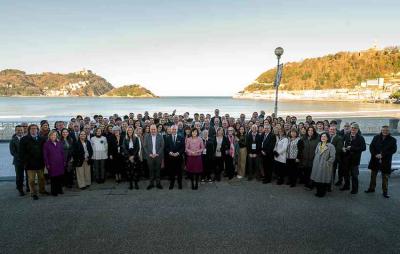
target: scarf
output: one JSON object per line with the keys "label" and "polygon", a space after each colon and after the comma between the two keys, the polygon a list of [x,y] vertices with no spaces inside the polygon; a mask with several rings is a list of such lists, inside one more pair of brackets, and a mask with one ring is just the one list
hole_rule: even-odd
{"label": "scarf", "polygon": [[322,154],[327,148],[327,143],[325,142],[321,142],[320,149],[320,154]]}
{"label": "scarf", "polygon": [[228,136],[230,143],[230,150],[229,152],[231,157],[233,158],[235,153],[234,140],[234,136]]}

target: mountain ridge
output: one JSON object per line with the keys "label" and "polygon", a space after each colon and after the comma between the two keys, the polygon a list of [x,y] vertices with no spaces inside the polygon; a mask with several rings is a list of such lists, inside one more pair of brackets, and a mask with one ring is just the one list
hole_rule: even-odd
{"label": "mountain ridge", "polygon": [[130,91],[126,86],[115,87],[105,79],[89,70],[83,70],[71,73],[61,74],[63,73],[44,72],[42,73],[28,74],[24,71],[16,69],[7,69],[0,71],[0,96],[102,96],[106,95],[110,97],[115,93],[111,91],[118,91],[118,97],[144,97],[148,98],[152,97],[156,97],[151,91],[139,85],[132,88],[134,92]]}

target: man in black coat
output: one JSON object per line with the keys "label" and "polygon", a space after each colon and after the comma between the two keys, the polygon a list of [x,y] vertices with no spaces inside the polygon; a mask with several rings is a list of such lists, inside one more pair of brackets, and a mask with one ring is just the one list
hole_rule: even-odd
{"label": "man in black coat", "polygon": [[273,151],[276,143],[276,136],[272,133],[270,125],[265,125],[264,128],[264,133],[262,137],[261,150],[263,166],[264,173],[265,177],[263,181],[264,184],[269,183],[271,182],[272,178],[273,165],[274,157]]}
{"label": "man in black coat", "polygon": [[170,184],[169,188],[171,191],[174,187],[175,181],[176,176],[178,183],[178,188],[182,190],[182,163],[183,155],[185,151],[185,143],[184,139],[181,135],[177,135],[177,126],[173,125],[171,128],[171,135],[167,135],[165,146],[165,154],[168,158],[170,179]]}
{"label": "man in black coat", "polygon": [[38,126],[32,123],[28,128],[28,134],[21,139],[20,144],[20,150],[19,155],[23,164],[26,169],[28,173],[29,184],[31,195],[34,200],[38,200],[37,191],[35,185],[35,178],[37,174],[39,184],[39,192],[42,194],[49,194],[45,189],[44,167],[43,150],[43,146],[45,142],[43,138],[38,135]]}
{"label": "man in black coat", "polygon": [[397,140],[390,135],[389,126],[382,126],[381,133],[375,136],[374,137],[370,145],[370,149],[371,157],[368,168],[371,170],[371,178],[369,188],[364,192],[369,193],[375,192],[376,182],[376,178],[379,170],[381,171],[382,177],[382,185],[383,195],[385,198],[389,198],[388,191],[388,179],[391,173],[392,158],[393,154],[397,152]]}
{"label": "man in black coat", "polygon": [[[13,156],[13,164],[15,168],[16,178],[16,188],[19,192],[20,196],[24,196],[25,194],[23,190],[24,172],[24,167],[19,154],[20,148],[20,141],[22,138],[24,134],[24,130],[22,126],[18,124],[15,128],[15,133],[12,138],[9,145],[10,154]],[[29,188],[28,185],[28,180],[27,183],[27,188]]]}
{"label": "man in black coat", "polygon": [[247,137],[247,143],[248,163],[248,180],[251,181],[257,171],[258,167],[258,159],[257,159],[261,152],[261,146],[262,138],[260,134],[258,132],[258,128],[256,124],[252,125],[251,130]]}
{"label": "man in black coat", "polygon": [[362,152],[366,150],[366,146],[365,141],[363,137],[359,131],[359,125],[354,122],[351,126],[351,130],[349,134],[345,134],[344,138],[343,157],[343,171],[345,182],[344,186],[340,190],[344,191],[346,190],[350,190],[350,175],[351,177],[351,188],[352,186],[351,194],[358,194],[358,182],[359,168],[361,157]]}

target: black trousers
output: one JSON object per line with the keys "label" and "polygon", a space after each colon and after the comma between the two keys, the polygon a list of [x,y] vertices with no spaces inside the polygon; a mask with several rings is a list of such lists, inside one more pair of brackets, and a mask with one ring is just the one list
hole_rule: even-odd
{"label": "black trousers", "polygon": [[56,176],[50,177],[51,183],[51,194],[54,195],[60,194],[62,193],[62,189],[63,175],[59,175],[61,176]]}
{"label": "black trousers", "polygon": [[180,156],[177,157],[169,156],[168,161],[169,178],[170,182],[170,186],[173,187],[175,183],[175,180],[177,180],[179,188],[180,187],[182,187],[182,177],[183,173],[182,166],[182,157]]}
{"label": "black trousers", "polygon": [[287,159],[286,164],[287,162],[287,169],[289,177],[289,181],[290,185],[294,186],[296,185],[299,174],[298,164],[296,161],[296,159]]}
{"label": "black trousers", "polygon": [[348,165],[344,168],[344,172],[345,187],[350,187],[350,175],[351,177],[351,185],[352,191],[357,192],[358,192],[359,181],[358,180],[359,170],[359,166],[354,166]]}
{"label": "black trousers", "polygon": [[128,161],[126,164],[126,168],[127,178],[130,185],[132,188],[133,181],[137,184],[139,180],[139,164],[138,162],[134,162]]}
{"label": "black trousers", "polygon": [[286,163],[283,163],[275,160],[274,163],[274,169],[275,173],[278,177],[278,183],[283,183],[284,181],[285,176],[287,175],[286,171],[287,171]]}
{"label": "black trousers", "polygon": [[[21,164],[15,164],[14,167],[15,165],[16,181],[16,189],[23,191],[24,174],[25,170],[24,171],[24,166]],[[28,179],[27,182],[26,186],[29,186],[28,183]],[[27,177],[26,177],[27,179],[29,178]],[[28,188],[30,187],[26,187]]]}
{"label": "black trousers", "polygon": [[256,173],[259,168],[258,161],[258,156],[254,157],[250,157],[250,153],[248,157],[247,156],[248,169],[247,176],[248,174],[248,179],[251,180],[254,178]]}
{"label": "black trousers", "polygon": [[317,191],[316,195],[320,197],[324,197],[325,196],[327,191],[327,186],[330,184],[322,183],[314,183],[314,184],[316,187]]}
{"label": "black trousers", "polygon": [[66,186],[70,188],[73,186],[73,182],[74,178],[75,168],[72,163],[72,161],[68,161],[66,167],[64,169],[64,177],[63,182],[64,186]]}
{"label": "black trousers", "polygon": [[234,177],[234,171],[235,171],[234,167],[234,163],[233,158],[229,155],[228,154],[225,158],[225,167],[226,173],[228,178],[231,179]]}
{"label": "black trousers", "polygon": [[203,172],[202,177],[204,179],[211,179],[211,175],[213,172],[213,166],[212,159],[211,159],[207,156],[206,155],[202,155],[203,168]]}
{"label": "black trousers", "polygon": [[264,177],[265,177],[264,181],[266,182],[270,182],[272,181],[273,165],[273,161],[274,161],[273,157],[267,156],[262,156],[262,160],[264,173]]}
{"label": "black trousers", "polygon": [[303,181],[306,186],[312,186],[312,183],[310,178],[312,170],[312,168],[310,167],[304,167],[303,170]]}
{"label": "black trousers", "polygon": [[224,159],[221,155],[221,157],[215,157],[214,162],[214,177],[216,181],[220,181],[221,179],[221,174],[224,169]]}

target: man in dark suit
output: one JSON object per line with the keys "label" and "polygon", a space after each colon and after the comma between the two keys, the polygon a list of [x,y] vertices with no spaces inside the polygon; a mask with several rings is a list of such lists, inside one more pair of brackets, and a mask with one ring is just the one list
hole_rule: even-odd
{"label": "man in dark suit", "polygon": [[248,180],[251,181],[257,171],[258,167],[258,159],[257,159],[261,151],[261,142],[262,142],[260,134],[258,133],[258,129],[257,125],[253,124],[251,128],[251,132],[248,134],[247,139],[248,164]]}
{"label": "man in dark suit", "polygon": [[178,188],[182,190],[182,163],[183,155],[185,151],[185,142],[183,137],[177,134],[177,126],[171,126],[171,135],[168,135],[166,139],[165,150],[166,156],[168,156],[169,168],[170,184],[169,188],[170,190],[174,188],[175,178],[177,177],[178,184]]}
{"label": "man in dark suit", "polygon": [[212,123],[214,124],[210,125],[209,133],[209,137],[211,138],[215,138],[216,136],[217,131],[220,126],[220,122],[219,118],[214,118],[210,123],[210,124]]}
{"label": "man in dark suit", "polygon": [[24,196],[25,194],[23,190],[24,172],[24,167],[19,155],[20,147],[20,141],[24,135],[24,130],[22,126],[18,124],[15,128],[15,133],[12,138],[9,145],[10,154],[13,156],[13,164],[15,168],[16,178],[16,187],[19,192],[20,196]]}
{"label": "man in dark suit", "polygon": [[328,191],[332,191],[332,184],[334,184],[337,168],[339,168],[338,173],[338,179],[337,186],[339,186],[342,184],[343,176],[341,161],[343,145],[343,137],[338,134],[337,131],[336,126],[332,125],[334,126],[330,126],[329,130],[329,134],[331,139],[331,144],[334,146],[336,151],[335,156],[335,160],[333,164],[332,173],[332,181],[330,187],[329,186]]}
{"label": "man in dark suit", "polygon": [[31,195],[34,200],[38,199],[37,193],[35,185],[35,178],[37,174],[39,185],[39,192],[42,194],[50,194],[45,190],[45,186],[44,169],[45,165],[43,157],[43,146],[46,140],[38,135],[38,126],[32,123],[28,128],[28,134],[21,139],[20,144],[20,149],[19,156],[22,162],[28,173],[29,184]]}
{"label": "man in dark suit", "polygon": [[264,128],[264,133],[262,136],[261,150],[263,166],[264,173],[265,177],[263,181],[264,184],[269,183],[271,182],[272,178],[273,166],[274,156],[273,152],[276,142],[276,136],[272,133],[270,125],[265,125]]}
{"label": "man in dark suit", "polygon": [[366,145],[364,137],[360,133],[359,129],[359,125],[354,122],[351,126],[351,131],[344,136],[343,158],[344,168],[343,174],[344,172],[345,185],[339,190],[344,191],[350,189],[350,175],[351,177],[351,188],[352,186],[351,194],[358,194],[358,189],[359,181],[358,183],[359,168],[361,157],[362,152],[366,150]]}
{"label": "man in dark suit", "polygon": [[70,137],[71,137],[74,143],[78,141],[79,139],[79,135],[81,130],[80,125],[78,122],[75,122],[73,125],[73,129],[70,133]]}
{"label": "man in dark suit", "polygon": [[388,179],[391,173],[392,158],[393,154],[397,152],[397,140],[390,135],[390,131],[388,126],[382,126],[381,133],[375,136],[372,141],[370,145],[370,149],[371,157],[368,168],[371,170],[371,175],[369,188],[364,192],[371,193],[375,192],[377,174],[380,169],[382,176],[382,185],[383,195],[385,198],[389,198],[388,191]]}
{"label": "man in dark suit", "polygon": [[[215,116],[212,117],[210,122],[211,126],[211,127],[215,127],[213,126],[216,125],[216,127],[220,127],[221,121],[222,123],[222,119],[219,115],[220,112],[219,109],[215,109]],[[215,122],[215,119],[218,119],[218,123]]]}
{"label": "man in dark suit", "polygon": [[149,190],[154,188],[154,183],[156,180],[156,186],[158,189],[162,189],[161,181],[160,176],[161,163],[164,155],[164,139],[161,135],[157,133],[157,127],[153,123],[150,127],[150,135],[146,135],[144,139],[143,150],[144,148],[144,154],[147,159],[147,163],[149,168],[150,183],[147,189]]}

